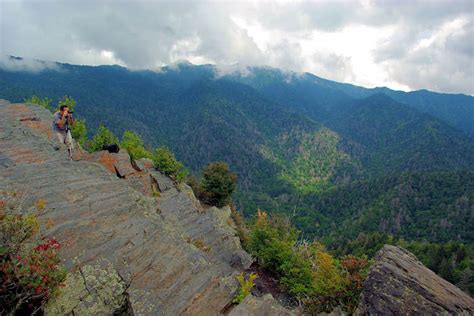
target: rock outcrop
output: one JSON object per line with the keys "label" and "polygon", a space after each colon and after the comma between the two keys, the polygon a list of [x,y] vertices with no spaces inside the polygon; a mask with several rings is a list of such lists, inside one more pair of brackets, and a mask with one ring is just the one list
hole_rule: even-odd
{"label": "rock outcrop", "polygon": [[365,281],[360,304],[357,311],[357,315],[474,315],[474,300],[455,286],[438,276],[418,261],[414,255],[402,248],[386,245],[377,254],[375,263],[370,270],[367,280]]}
{"label": "rock outcrop", "polygon": [[54,237],[64,245],[60,253],[66,267],[70,272],[62,295],[47,307],[46,314],[103,315],[111,314],[126,307],[136,315],[213,315],[221,313],[232,300],[239,288],[234,276],[250,266],[252,259],[241,247],[230,218],[230,208],[203,210],[187,185],[176,186],[169,178],[152,169],[149,162],[142,161],[132,166],[123,154],[98,153],[94,155],[75,153],[73,161],[69,160],[65,148],[56,151],[58,144],[51,130],[52,115],[40,107],[0,101],[0,194],[14,196],[26,209],[40,199],[47,202],[39,217],[45,235]]}

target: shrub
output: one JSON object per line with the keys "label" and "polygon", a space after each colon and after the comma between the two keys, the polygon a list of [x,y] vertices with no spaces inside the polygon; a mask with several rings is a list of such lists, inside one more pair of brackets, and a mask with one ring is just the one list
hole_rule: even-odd
{"label": "shrub", "polygon": [[240,285],[239,291],[235,298],[234,298],[232,302],[237,304],[241,303],[250,292],[254,285],[254,281],[257,277],[257,274],[253,273],[250,274],[248,279],[246,280],[242,271],[236,278]]}
{"label": "shrub", "polygon": [[125,131],[122,137],[120,145],[122,148],[126,149],[130,156],[131,160],[137,160],[141,158],[151,158],[152,154],[147,150],[145,149],[144,144],[141,138],[135,133],[131,131]]}
{"label": "shrub", "polygon": [[311,262],[303,257],[302,253],[298,251],[296,246],[298,234],[297,230],[291,225],[287,218],[276,216],[269,217],[266,213],[259,210],[254,224],[251,230],[248,246],[249,250],[265,268],[277,273],[280,277],[280,281],[286,288],[290,294],[297,298],[302,297],[311,291],[312,283],[312,279]]}
{"label": "shrub", "polygon": [[119,142],[117,137],[108,129],[105,126],[101,125],[98,130],[96,134],[93,137],[90,144],[90,149],[89,147],[90,152],[94,152],[102,150],[102,149],[104,145],[113,144],[118,144]]}
{"label": "shrub", "polygon": [[237,176],[233,173],[231,173],[227,164],[223,162],[214,162],[205,167],[202,174],[201,191],[201,199],[209,204],[221,207],[230,202],[231,193],[235,192]]}
{"label": "shrub", "polygon": [[27,103],[41,106],[42,107],[49,110],[50,111],[54,111],[54,108],[52,104],[52,100],[46,97],[42,98],[42,99],[39,97],[35,95],[34,95],[27,99],[25,99],[25,103]]}
{"label": "shrub", "polygon": [[307,314],[317,314],[323,312],[330,312],[339,306],[346,312],[352,313],[357,306],[363,282],[367,274],[368,264],[366,259],[353,256],[344,256],[340,261],[331,256],[320,243],[316,242],[309,244],[305,242],[298,242],[298,232],[286,218],[274,215],[270,217],[264,212],[258,210],[256,218],[251,228],[247,244],[249,252],[256,257],[262,266],[278,274],[280,278],[280,282],[293,297],[303,302]]}
{"label": "shrub", "polygon": [[[2,211],[7,210],[3,206],[1,215],[0,234],[2,241],[0,249],[0,278],[1,282],[0,289],[0,314],[34,314],[40,311],[49,298],[56,293],[58,288],[65,279],[66,272],[61,265],[58,252],[61,245],[53,238],[40,237],[38,221],[36,215],[8,214]],[[44,203],[37,203],[40,207]]]}
{"label": "shrub", "polygon": [[87,130],[86,126],[85,121],[84,119],[79,119],[74,121],[74,123],[71,127],[71,134],[74,139],[83,147],[84,147],[87,141]]}
{"label": "shrub", "polygon": [[152,158],[154,165],[156,169],[173,178],[177,181],[180,182],[185,178],[188,173],[183,164],[177,160],[172,152],[165,147],[160,147],[156,149],[156,150]]}
{"label": "shrub", "polygon": [[342,302],[344,309],[350,312],[354,311],[357,306],[359,302],[360,294],[362,290],[363,283],[366,278],[368,273],[369,263],[367,259],[358,257],[352,255],[348,255],[341,258],[341,265],[345,272],[345,277],[346,279]]}

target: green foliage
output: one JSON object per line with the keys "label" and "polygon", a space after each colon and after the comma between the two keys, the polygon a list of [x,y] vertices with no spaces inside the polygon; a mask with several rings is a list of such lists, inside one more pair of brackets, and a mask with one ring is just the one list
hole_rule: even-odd
{"label": "green foliage", "polygon": [[237,176],[229,170],[229,168],[227,164],[223,162],[210,163],[202,172],[201,191],[200,198],[209,204],[221,207],[230,202],[231,195],[235,191],[236,187]]}
{"label": "green foliage", "polygon": [[[35,214],[24,215],[18,212],[17,207],[6,207],[4,200],[0,200],[0,234],[1,238],[0,251],[0,300],[1,304],[0,313],[14,315],[38,313],[52,296],[57,294],[58,289],[66,278],[66,272],[62,266],[58,253],[61,246],[54,238],[47,238],[40,235],[39,223]],[[36,205],[39,212],[44,203],[40,202]]]}
{"label": "green foliage", "polygon": [[107,128],[103,125],[101,125],[98,130],[96,134],[93,137],[90,144],[89,149],[92,152],[101,151],[104,145],[114,144],[118,144],[119,142],[117,137]]}
{"label": "green foliage", "polygon": [[152,158],[152,153],[145,149],[143,141],[139,136],[139,135],[131,131],[125,131],[122,137],[120,144],[121,148],[126,149],[132,160],[137,160],[141,158]]}
{"label": "green foliage", "polygon": [[58,108],[63,105],[65,105],[68,107],[69,111],[74,111],[76,105],[76,101],[71,97],[66,95],[62,97],[58,103]]}
{"label": "green foliage", "polygon": [[277,216],[268,217],[267,213],[258,210],[253,228],[251,228],[248,246],[250,253],[257,258],[260,264],[266,268],[279,274],[281,278],[281,282],[285,285],[289,292],[296,297],[302,297],[309,292],[312,286],[311,281],[312,277],[311,266],[310,262],[304,259],[299,252],[295,251],[298,233],[291,225],[287,219]]}
{"label": "green foliage", "polygon": [[85,146],[88,139],[87,136],[87,129],[85,121],[85,119],[79,119],[74,121],[74,123],[71,127],[71,134],[74,139],[83,147]]}
{"label": "green foliage", "polygon": [[232,302],[237,304],[241,303],[250,292],[254,285],[254,280],[258,277],[256,273],[251,273],[248,278],[246,280],[242,271],[236,278],[240,285],[239,291],[235,298],[234,298]]}
{"label": "green foliage", "polygon": [[331,312],[335,307],[340,306],[347,312],[353,312],[357,305],[359,296],[362,289],[362,283],[366,276],[369,262],[365,259],[352,256],[346,256],[339,261],[327,252],[322,245],[316,242],[309,244],[304,242],[297,243],[298,234],[294,227],[284,218],[276,216],[269,217],[265,212],[258,211],[257,216],[251,230],[248,245],[248,249],[264,267],[277,273],[280,277],[280,282],[294,298],[304,301],[305,310],[312,314],[323,312]]}
{"label": "green foliage", "polygon": [[183,164],[176,159],[174,155],[170,150],[165,147],[160,147],[155,150],[155,152],[152,157],[153,162],[156,169],[160,171],[169,176],[173,177],[176,181],[181,182],[185,178],[188,173]]}
{"label": "green foliage", "polygon": [[48,111],[53,111],[54,109],[52,104],[52,100],[47,97],[41,98],[35,95],[32,96],[24,100],[25,103],[33,104],[38,105],[44,108],[50,110]]}

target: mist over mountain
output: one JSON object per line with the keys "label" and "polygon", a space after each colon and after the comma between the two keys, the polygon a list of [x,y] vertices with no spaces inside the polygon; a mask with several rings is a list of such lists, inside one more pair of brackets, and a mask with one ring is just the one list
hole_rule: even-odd
{"label": "mist over mountain", "polygon": [[474,98],[466,95],[441,94],[424,90],[406,93],[385,88],[370,89],[323,79],[308,73],[299,74],[266,67],[248,68],[246,72],[220,73],[214,66],[181,63],[156,71],[133,71],[117,66],[82,66],[59,64],[35,72],[0,69],[0,98],[21,102],[32,94],[57,100],[64,95],[73,96],[78,103],[76,115],[85,119],[91,135],[102,123],[120,136],[127,128],[140,134],[149,147],[167,145],[196,176],[208,162],[223,160],[238,174],[238,190],[234,198],[243,213],[250,216],[259,208],[290,215],[295,223],[310,237],[325,237],[332,241],[355,237],[359,233],[381,232],[411,239],[441,242],[452,240],[473,242],[471,222],[474,192],[472,184],[474,165]]}

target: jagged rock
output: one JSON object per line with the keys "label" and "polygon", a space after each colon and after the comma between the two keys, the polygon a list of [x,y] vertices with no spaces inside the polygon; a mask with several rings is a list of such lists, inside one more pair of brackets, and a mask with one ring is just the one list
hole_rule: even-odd
{"label": "jagged rock", "polygon": [[415,256],[403,248],[386,245],[377,253],[376,262],[372,267],[364,284],[361,301],[356,314],[361,315],[460,315],[474,315],[474,300],[455,286],[438,276],[417,260]]}
{"label": "jagged rock", "polygon": [[[192,190],[178,190],[172,180],[156,172],[152,174],[162,192],[159,197],[147,196],[130,186],[129,180],[141,173],[132,168],[136,173],[119,172],[125,179],[119,178],[113,164],[97,163],[85,160],[70,160],[64,145],[57,151],[58,141],[51,134],[52,114],[40,107],[0,102],[0,155],[2,163],[0,169],[0,193],[10,191],[21,192],[23,206],[27,209],[39,199],[46,200],[46,207],[39,216],[43,234],[55,238],[64,245],[60,253],[66,268],[80,267],[83,271],[89,267],[96,267],[105,261],[111,264],[110,277],[128,286],[124,294],[120,284],[107,301],[95,297],[72,307],[71,315],[91,315],[89,307],[93,306],[107,314],[118,305],[124,295],[128,298],[129,305],[135,315],[218,315],[231,300],[239,288],[235,276],[250,264],[251,258],[241,247],[233,227],[225,224],[227,220],[224,216],[217,218],[220,210],[203,211],[196,206],[196,199],[191,198]],[[67,282],[78,285],[77,292],[82,294],[67,296],[69,301],[76,302],[84,293],[77,275],[73,272]],[[84,288],[111,293],[112,289],[100,282],[95,285],[87,283]],[[58,297],[55,307],[50,306],[50,311],[59,309],[67,313],[71,309]],[[97,154],[99,160],[109,158],[114,156]]]}
{"label": "jagged rock", "polygon": [[134,169],[131,163],[129,155],[124,149],[121,149],[119,153],[111,154],[114,155],[116,160],[114,164],[114,167],[118,176],[124,178],[137,173],[137,170]]}
{"label": "jagged rock", "polygon": [[267,294],[262,297],[256,297],[252,295],[248,295],[241,303],[232,309],[228,315],[231,316],[250,316],[254,315],[265,316],[282,316],[297,315],[296,311],[292,311],[283,307],[275,300],[271,294]]}
{"label": "jagged rock", "polygon": [[149,172],[151,179],[155,182],[157,187],[160,192],[162,192],[170,190],[176,190],[175,185],[173,181],[160,172],[156,170],[149,170]]}
{"label": "jagged rock", "polygon": [[132,162],[132,166],[138,171],[142,171],[153,168],[153,163],[151,159],[146,158],[142,158]]}
{"label": "jagged rock", "polygon": [[126,178],[139,172],[132,166],[129,156],[127,152],[122,150],[118,153],[110,153],[107,151],[101,151],[90,154],[86,153],[82,153],[81,155],[75,155],[73,159],[77,160],[95,162],[102,164],[105,168],[116,175],[121,178]]}
{"label": "jagged rock", "polygon": [[183,182],[184,183],[179,183],[177,186],[178,190],[182,192],[188,196],[191,200],[193,204],[194,207],[199,210],[202,211],[202,207],[200,202],[196,197],[191,187],[185,183]]}

